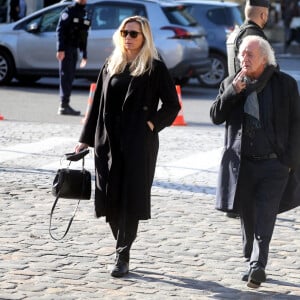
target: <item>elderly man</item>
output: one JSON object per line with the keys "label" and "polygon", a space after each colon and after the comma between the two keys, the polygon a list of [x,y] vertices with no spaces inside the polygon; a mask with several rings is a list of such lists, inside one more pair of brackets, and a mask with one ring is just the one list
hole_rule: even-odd
{"label": "elderly man", "polygon": [[[240,63],[238,57],[238,50],[243,38],[249,35],[256,35],[268,40],[263,30],[268,20],[269,12],[269,0],[247,0],[244,11],[245,16],[245,20],[243,24],[238,28],[237,28],[231,33],[226,42],[227,52],[228,53],[227,58],[228,73],[231,75],[235,74],[240,68]],[[226,215],[232,218],[237,218],[240,216],[232,212],[227,212]]]}
{"label": "elderly man", "polygon": [[277,214],[300,205],[299,189],[300,141],[299,137],[300,127],[300,101],[297,82],[287,74],[280,72],[275,60],[274,53],[270,45],[265,39],[255,35],[244,37],[239,49],[239,57],[241,64],[241,70],[235,75],[227,77],[221,84],[218,95],[211,108],[210,113],[211,119],[214,124],[220,124],[225,123],[225,145],[219,174],[216,204],[216,208],[225,212],[231,211],[240,213],[243,242],[243,253],[250,267],[241,279],[248,282],[248,287],[258,288],[266,279],[265,269],[268,261],[269,246],[273,232]]}

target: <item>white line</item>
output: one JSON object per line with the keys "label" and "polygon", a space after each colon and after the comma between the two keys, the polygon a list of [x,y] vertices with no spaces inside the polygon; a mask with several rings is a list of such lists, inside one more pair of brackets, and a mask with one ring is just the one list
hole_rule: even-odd
{"label": "white line", "polygon": [[[198,173],[218,166],[220,162],[222,147],[204,152],[200,152],[185,158],[171,162],[158,164],[156,168],[155,179],[178,179]],[[26,143],[0,148],[0,162],[18,159],[27,155],[40,155],[43,151],[51,149],[61,144],[64,144],[70,142],[74,142],[74,139],[66,137],[51,137],[53,138],[44,139],[40,141],[32,143]],[[42,169],[49,170],[55,170],[61,167],[60,160],[54,162],[50,160],[48,164],[41,166]],[[86,157],[85,163],[85,167],[90,170],[94,170],[94,165],[93,152]],[[71,167],[75,167],[81,168],[81,163],[73,163]]]}
{"label": "white line", "polygon": [[199,172],[213,168],[218,167],[220,163],[221,157],[222,148],[218,148],[205,152],[199,152],[186,158],[169,163],[165,164],[158,164],[156,168],[155,177],[157,179],[167,178],[172,179],[176,179],[181,178],[192,175]]}
{"label": "white line", "polygon": [[[46,165],[41,166],[42,169],[47,170],[58,170],[56,169],[67,167],[68,163],[68,161],[63,161],[57,160],[57,161],[50,163]],[[94,170],[94,160],[93,155],[87,154],[89,155],[85,157],[85,162],[84,167],[91,172],[95,171]],[[77,162],[72,162],[71,167],[73,169],[81,169],[82,165],[82,161],[81,160]]]}
{"label": "white line", "polygon": [[51,149],[56,147],[60,144],[73,141],[75,140],[67,137],[51,137],[53,138],[44,139],[40,141],[31,143],[23,143],[12,146],[4,147],[0,147],[0,162],[4,162],[5,161],[19,159],[17,158],[23,157],[29,154],[33,155],[36,154],[40,154],[42,151]]}

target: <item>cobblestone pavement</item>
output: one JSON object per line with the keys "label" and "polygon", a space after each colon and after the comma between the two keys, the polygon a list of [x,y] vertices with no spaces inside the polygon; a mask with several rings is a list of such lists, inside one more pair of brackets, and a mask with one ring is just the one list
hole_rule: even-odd
{"label": "cobblestone pavement", "polygon": [[[214,209],[214,197],[220,149],[223,141],[223,128],[215,126],[199,127],[186,126],[166,128],[160,135],[160,150],[156,175],[152,191],[152,219],[140,223],[137,239],[131,250],[130,275],[122,279],[112,278],[108,273],[114,259],[114,239],[104,219],[95,219],[93,212],[93,200],[82,201],[70,231],[61,243],[51,239],[48,232],[49,216],[54,198],[51,194],[51,184],[62,154],[72,150],[80,133],[81,125],[46,124],[0,121],[0,290],[0,299],[189,299],[243,299],[247,300],[278,299],[300,299],[300,235],[299,208],[279,215],[270,249],[269,263],[267,268],[268,280],[257,290],[250,290],[241,279],[241,273],[247,269],[242,257],[239,220],[228,218]],[[63,231],[76,202],[63,199],[60,203],[53,222],[58,234]],[[87,167],[93,171],[92,155],[87,158]]]}

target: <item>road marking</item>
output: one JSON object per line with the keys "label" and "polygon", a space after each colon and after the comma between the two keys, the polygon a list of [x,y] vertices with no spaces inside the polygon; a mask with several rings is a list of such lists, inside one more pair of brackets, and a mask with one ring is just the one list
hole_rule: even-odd
{"label": "road marking", "polygon": [[0,162],[1,162],[18,159],[27,155],[40,155],[43,151],[55,148],[56,147],[60,144],[73,141],[75,140],[67,137],[52,137],[50,138],[41,140],[41,141],[30,143],[22,143],[11,146],[5,147],[0,147]]}
{"label": "road marking", "polygon": [[199,152],[186,158],[168,163],[158,163],[156,168],[155,177],[157,179],[166,179],[164,178],[173,179],[177,179],[192,175],[209,169],[218,167],[220,163],[221,158],[222,148],[218,148],[204,152]]}
{"label": "road marking", "polygon": [[[41,168],[47,170],[56,170],[60,168],[64,168],[68,166],[69,162],[65,160],[66,161],[61,160],[57,160],[57,161],[42,166]],[[85,158],[85,161],[84,168],[92,172],[93,170],[94,172],[94,160],[93,155],[88,154]],[[76,169],[81,169],[82,167],[82,162],[81,160],[77,162],[72,162],[71,167],[69,168]]]}
{"label": "road marking", "polygon": [[[184,177],[193,175],[218,166],[220,161],[222,148],[218,148],[209,151],[199,152],[182,159],[170,162],[162,163],[158,163],[156,167],[155,178],[156,180],[165,179],[177,180]],[[59,147],[64,144],[74,142],[74,139],[66,137],[52,137],[37,142],[29,143],[23,143],[6,147],[0,147],[0,162],[3,162],[13,160],[29,155],[41,155],[42,152],[57,147]],[[56,170],[61,167],[65,167],[69,164],[66,162],[61,164],[61,160],[55,156],[55,162],[52,158],[47,165],[40,166],[40,170]],[[90,154],[85,159],[85,167],[89,170],[94,170],[94,162],[93,149]],[[81,161],[72,163],[72,168],[81,168]]]}

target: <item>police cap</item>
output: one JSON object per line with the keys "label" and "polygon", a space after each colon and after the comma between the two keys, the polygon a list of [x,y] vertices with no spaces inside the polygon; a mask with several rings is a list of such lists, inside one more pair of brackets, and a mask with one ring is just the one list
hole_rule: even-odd
{"label": "police cap", "polygon": [[249,4],[252,6],[256,6],[269,8],[270,5],[269,0],[248,0]]}

